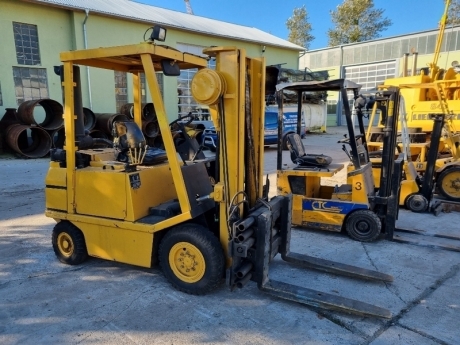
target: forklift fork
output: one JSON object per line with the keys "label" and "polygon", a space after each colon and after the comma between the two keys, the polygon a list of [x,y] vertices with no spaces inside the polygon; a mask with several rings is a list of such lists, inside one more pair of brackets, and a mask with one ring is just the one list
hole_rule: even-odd
{"label": "forklift fork", "polygon": [[[232,253],[233,259],[233,265],[227,272],[227,283],[231,286],[243,287],[249,280],[255,281],[259,289],[271,295],[322,309],[333,310],[367,316],[375,316],[385,318],[392,318],[389,310],[359,301],[322,292],[274,280],[269,278],[269,265],[272,259],[279,253],[284,261],[304,267],[323,271],[334,274],[341,274],[349,277],[388,282],[394,281],[392,276],[375,271],[296,253],[290,253],[291,223],[290,205],[292,200],[292,196],[277,196],[250,214],[254,225],[255,243],[255,247],[241,249],[241,243],[235,243],[231,241],[230,249]],[[252,270],[247,272],[242,268],[250,266]]]}

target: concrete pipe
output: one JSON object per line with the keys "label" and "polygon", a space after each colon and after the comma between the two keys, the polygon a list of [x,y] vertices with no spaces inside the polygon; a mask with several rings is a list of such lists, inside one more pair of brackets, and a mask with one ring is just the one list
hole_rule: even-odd
{"label": "concrete pipe", "polygon": [[113,122],[118,121],[130,121],[129,117],[123,114],[101,113],[97,113],[96,115],[95,113],[96,119],[96,125],[95,129],[101,130],[102,131],[109,136],[112,136],[112,128]]}
{"label": "concrete pipe", "polygon": [[62,149],[64,145],[65,141],[65,131],[64,127],[62,127],[58,129],[53,131],[47,131],[51,138],[52,142],[52,147],[54,148],[58,148]]}
{"label": "concrete pipe", "polygon": [[146,137],[153,138],[159,135],[160,131],[159,129],[159,125],[157,121],[143,121],[142,124],[142,129],[143,133]]}
{"label": "concrete pipe", "polygon": [[40,158],[46,156],[49,152],[52,146],[52,140],[49,134],[43,128],[17,124],[13,124],[6,129],[6,140],[8,145],[16,152],[28,158]]}
{"label": "concrete pipe", "polygon": [[63,117],[63,106],[58,102],[51,99],[40,99],[38,100],[33,100],[22,102],[17,111],[17,117],[20,123],[27,125],[36,125],[41,127],[46,130],[56,130],[63,126],[64,122]]}
{"label": "concrete pipe", "polygon": [[[156,113],[154,108],[153,103],[142,103],[142,116],[142,120],[147,121],[152,121],[156,120]],[[125,115],[132,119],[134,118],[133,107],[134,107],[134,103],[127,103],[120,108],[120,113]]]}
{"label": "concrete pipe", "polygon": [[96,123],[96,117],[94,113],[93,113],[91,109],[83,107],[84,121],[84,129],[88,131],[90,131],[95,127]]}

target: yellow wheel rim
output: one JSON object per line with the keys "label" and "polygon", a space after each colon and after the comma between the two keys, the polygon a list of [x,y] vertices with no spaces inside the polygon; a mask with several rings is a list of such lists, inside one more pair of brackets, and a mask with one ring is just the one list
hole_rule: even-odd
{"label": "yellow wheel rim", "polygon": [[64,232],[58,235],[57,242],[58,247],[61,254],[66,257],[70,257],[73,254],[74,250],[74,244],[72,239],[70,235]]}
{"label": "yellow wheel rim", "polygon": [[442,188],[445,192],[447,194],[451,197],[456,198],[460,198],[460,170],[455,169],[451,172],[445,175],[445,177],[441,180]]}
{"label": "yellow wheel rim", "polygon": [[187,242],[179,242],[172,247],[169,253],[169,264],[176,277],[185,282],[190,283],[196,283],[202,278],[205,272],[205,260],[200,250],[195,246]]}

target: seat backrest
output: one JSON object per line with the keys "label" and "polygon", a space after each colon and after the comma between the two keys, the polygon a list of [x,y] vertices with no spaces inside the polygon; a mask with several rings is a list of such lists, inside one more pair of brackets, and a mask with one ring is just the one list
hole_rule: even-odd
{"label": "seat backrest", "polygon": [[298,158],[306,155],[305,149],[301,140],[301,138],[298,134],[294,133],[292,133],[287,135],[287,142],[288,150],[289,148],[291,154],[291,158],[293,161]]}
{"label": "seat backrest", "polygon": [[130,121],[117,121],[113,123],[113,128],[112,132],[114,139],[114,147],[122,151],[130,149],[139,148],[144,148],[146,145],[146,141],[144,136],[141,130],[138,125],[134,122]]}

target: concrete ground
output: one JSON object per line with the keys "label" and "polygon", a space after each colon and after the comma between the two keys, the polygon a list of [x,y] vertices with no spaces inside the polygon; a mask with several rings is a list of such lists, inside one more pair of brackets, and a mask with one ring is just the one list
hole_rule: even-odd
{"label": "concrete ground", "polygon": [[[341,313],[319,311],[302,305],[268,296],[258,290],[253,282],[242,289],[230,293],[224,285],[211,294],[197,297],[178,292],[171,287],[158,268],[146,269],[92,258],[79,266],[67,266],[57,261],[51,246],[51,232],[55,222],[44,216],[44,179],[49,159],[21,160],[6,156],[0,158],[0,325],[0,344],[312,344],[428,344],[460,344],[460,253],[381,240],[373,243],[360,243],[341,235],[297,229],[293,231],[292,246],[293,251],[385,272],[394,276],[394,283],[372,283],[295,268],[275,258],[269,275],[275,279],[333,294],[356,299],[390,309],[394,316],[390,320],[353,316]],[[402,210],[398,222],[400,227],[422,230],[431,233],[458,234],[460,213],[442,213],[437,217],[430,214],[416,214]],[[343,128],[329,128],[327,134],[310,134],[305,142],[309,152],[330,154],[337,163],[348,159],[335,142],[343,135]],[[266,148],[266,174],[275,172],[275,148]],[[336,175],[332,184],[344,182],[345,174]]]}

